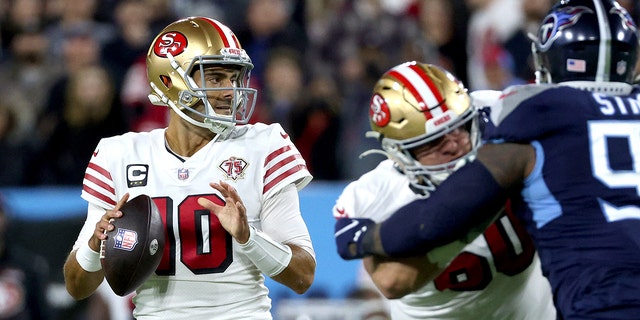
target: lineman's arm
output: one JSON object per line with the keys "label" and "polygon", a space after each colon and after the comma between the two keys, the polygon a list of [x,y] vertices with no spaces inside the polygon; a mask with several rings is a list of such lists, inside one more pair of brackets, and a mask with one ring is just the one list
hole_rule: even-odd
{"label": "lineman's arm", "polygon": [[363,259],[363,263],[365,268],[375,285],[384,296],[389,299],[397,299],[415,291],[425,285],[439,274],[443,269],[439,268],[437,264],[432,264],[426,256],[393,259],[375,255],[377,256],[368,256]]}
{"label": "lineman's arm", "polygon": [[340,226],[340,238],[336,237],[336,241],[343,247],[347,244],[350,250],[342,250],[341,255],[346,259],[360,258],[370,254],[398,257],[406,257],[426,254],[431,250],[465,237],[478,226],[487,226],[495,217],[493,213],[499,213],[510,192],[518,189],[535,165],[535,151],[531,145],[527,144],[503,143],[505,144],[485,144],[479,149],[477,160],[465,166],[454,173],[428,198],[414,201],[396,211],[390,218],[379,224],[372,224],[371,221],[352,219],[356,227]]}
{"label": "lineman's arm", "polygon": [[[102,270],[99,256],[101,240],[106,239],[105,230],[111,231],[114,227],[109,221],[111,218],[118,219],[122,214],[118,209],[128,200],[128,194],[125,195],[113,210],[102,211],[99,207],[95,206],[89,205],[88,214],[83,231],[87,228],[93,227],[93,232],[90,238],[87,242],[80,240],[79,245],[76,245],[67,258],[64,265],[63,270],[66,288],[69,294],[76,300],[81,300],[90,296],[102,282],[104,278],[104,271]],[[91,217],[101,216],[98,222]],[[82,238],[82,230],[79,239]]]}

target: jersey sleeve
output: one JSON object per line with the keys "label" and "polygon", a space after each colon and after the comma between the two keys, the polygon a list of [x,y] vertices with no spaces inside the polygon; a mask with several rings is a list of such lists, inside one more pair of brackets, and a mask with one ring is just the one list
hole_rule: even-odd
{"label": "jersey sleeve", "polygon": [[494,105],[500,98],[503,92],[496,90],[477,90],[469,93],[471,98],[473,106],[478,109],[489,106]]}
{"label": "jersey sleeve", "polygon": [[315,258],[315,253],[308,229],[300,211],[299,198],[295,186],[289,184],[273,196],[266,200],[263,207],[261,227],[264,232],[280,243],[285,243],[294,244],[302,248]]}
{"label": "jersey sleeve", "polygon": [[[581,115],[586,111],[584,107],[574,112],[565,110],[580,105],[590,105],[589,101],[573,102],[584,99],[584,95],[575,95],[573,90],[566,87],[547,85],[521,85],[507,88],[502,93],[498,100],[490,107],[489,116],[483,130],[483,140],[493,143],[500,142],[531,142],[552,133],[556,134],[560,131],[569,128],[569,124],[577,119],[582,119]],[[566,114],[575,114],[574,118],[567,117]],[[569,99],[573,103],[566,103]],[[557,108],[558,104],[564,108]]]}
{"label": "jersey sleeve", "polygon": [[113,138],[102,138],[93,152],[93,153],[85,172],[81,197],[91,203],[104,208],[113,208],[117,204],[116,187],[113,179],[114,173],[112,170],[113,166],[111,162],[115,159],[119,159],[122,148],[114,146]]}
{"label": "jersey sleeve", "polygon": [[280,125],[276,123],[269,126],[270,127],[269,136],[269,151],[265,158],[263,165],[264,174],[263,177],[263,193],[267,199],[289,184],[294,184],[298,190],[302,189],[313,179],[302,156],[290,139],[289,136]]}
{"label": "jersey sleeve", "polygon": [[361,176],[359,179],[348,184],[336,201],[332,211],[335,218],[368,218],[378,222],[385,220],[397,209],[418,197],[414,192],[410,190],[408,179],[401,173],[395,169],[393,161],[389,160],[384,160],[377,167]]}

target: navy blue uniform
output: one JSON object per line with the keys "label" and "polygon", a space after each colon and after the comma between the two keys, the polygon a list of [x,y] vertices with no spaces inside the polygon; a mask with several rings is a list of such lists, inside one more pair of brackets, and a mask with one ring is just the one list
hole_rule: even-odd
{"label": "navy blue uniform", "polygon": [[[514,205],[533,238],[541,258],[543,271],[551,283],[558,311],[566,319],[640,319],[640,90],[636,89],[629,96],[606,96],[563,86],[529,85],[508,89],[498,104],[491,109],[491,121],[487,124],[483,138],[492,143],[509,142],[531,143],[536,151],[536,166],[525,181]],[[455,173],[428,199],[407,205],[382,224],[380,231],[385,251],[392,255],[409,255],[428,249],[464,235],[472,224],[482,221],[481,210],[497,206],[507,195],[497,184],[482,165],[473,162]]]}
{"label": "navy blue uniform", "polygon": [[[502,107],[492,110],[492,121],[496,126],[488,125],[484,138],[520,142],[531,142],[536,149],[536,167],[526,181],[521,194],[524,201],[521,212],[539,252],[545,274],[550,280],[559,308],[580,314],[584,312],[598,314],[598,305],[625,304],[625,300],[632,300],[635,311],[628,318],[638,319],[640,315],[640,98],[638,91],[630,96],[605,96],[567,87],[555,87],[523,86],[503,100]],[[534,99],[519,100],[532,94]],[[627,314],[622,310],[619,319]],[[589,293],[588,299],[581,296]]]}

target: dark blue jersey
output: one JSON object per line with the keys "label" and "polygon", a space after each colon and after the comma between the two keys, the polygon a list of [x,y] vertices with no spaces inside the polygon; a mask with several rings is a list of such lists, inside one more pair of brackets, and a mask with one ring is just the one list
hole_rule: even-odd
{"label": "dark blue jersey", "polygon": [[610,96],[592,93],[564,86],[544,85],[527,85],[507,89],[497,104],[492,106],[483,137],[489,143],[514,142],[531,144],[536,150],[535,168],[524,181],[521,189],[514,193],[499,186],[484,166],[476,161],[455,172],[427,199],[416,201],[400,209],[380,226],[380,235],[385,251],[391,255],[419,254],[450,241],[464,237],[472,226],[487,220],[486,212],[493,212],[509,195],[514,210],[524,221],[540,255],[543,271],[550,281],[558,311],[566,319],[640,319],[640,90],[636,89],[629,96]]}
{"label": "dark blue jersey", "polygon": [[[484,132],[484,140],[532,143],[536,150],[536,166],[525,182],[521,192],[522,200],[518,210],[535,242],[541,258],[543,270],[550,281],[556,295],[556,301],[568,315],[607,305],[596,299],[624,301],[629,298],[635,301],[636,317],[640,317],[640,94],[637,90],[628,96],[607,96],[564,86],[533,86],[514,87],[505,93],[501,103],[491,109],[491,119]],[[625,274],[625,269],[636,275],[631,278]],[[589,300],[581,300],[584,293],[589,293]],[[590,293],[599,291],[603,296],[595,296]]]}

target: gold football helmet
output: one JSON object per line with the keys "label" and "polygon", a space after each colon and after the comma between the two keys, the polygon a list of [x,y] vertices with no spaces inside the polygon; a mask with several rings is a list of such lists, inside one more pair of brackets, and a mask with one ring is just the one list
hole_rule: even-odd
{"label": "gold football helmet", "polygon": [[[473,105],[464,85],[450,73],[443,69],[434,65],[420,63],[413,61],[401,64],[384,73],[375,85],[370,103],[369,115],[372,131],[367,133],[367,137],[376,137],[381,143],[382,150],[369,150],[362,155],[374,152],[382,153],[392,159],[409,179],[413,190],[426,195],[432,191],[454,171],[466,163],[474,159],[480,143],[477,112]],[[468,131],[470,136],[472,147],[469,153],[453,161],[437,165],[423,165],[415,159],[411,152],[413,148],[432,142],[462,125]]]}
{"label": "gold football helmet", "polygon": [[[210,129],[219,136],[225,137],[232,131],[235,124],[247,124],[252,114],[256,100],[256,90],[249,87],[250,71],[254,68],[251,59],[242,48],[236,36],[227,26],[213,19],[202,17],[190,17],[173,22],[166,27],[157,35],[147,53],[147,71],[152,91],[149,97],[152,104],[171,107],[179,116],[194,125]],[[192,77],[198,67],[202,71],[205,66],[214,64],[237,69],[241,72],[233,87],[198,87]],[[232,111],[230,115],[217,114],[206,97],[209,91],[233,91]],[[199,111],[194,108],[198,102],[204,103],[204,111]]]}

